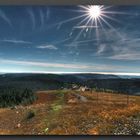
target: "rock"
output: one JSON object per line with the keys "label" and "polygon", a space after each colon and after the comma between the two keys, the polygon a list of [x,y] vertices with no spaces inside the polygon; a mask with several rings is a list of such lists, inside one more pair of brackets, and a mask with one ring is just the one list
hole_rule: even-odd
{"label": "rock", "polygon": [[69,98],[68,103],[77,103],[79,101],[75,98],[74,99],[70,99]]}
{"label": "rock", "polygon": [[17,128],[20,128],[21,126],[21,124],[19,122],[17,125]]}
{"label": "rock", "polygon": [[16,111],[16,114],[19,114],[19,111]]}
{"label": "rock", "polygon": [[87,132],[91,135],[99,135],[99,134],[98,130],[93,128],[94,129],[91,129]]}
{"label": "rock", "polygon": [[85,102],[87,102],[87,98],[83,96],[80,96],[80,101]]}
{"label": "rock", "polygon": [[47,133],[49,129],[50,128],[45,128],[44,132]]}
{"label": "rock", "polygon": [[74,95],[79,101],[83,102],[87,102],[88,101],[86,97],[83,96],[78,94],[74,94]]}
{"label": "rock", "polygon": [[17,109],[17,107],[15,106],[13,106],[9,108],[12,109],[10,110]]}

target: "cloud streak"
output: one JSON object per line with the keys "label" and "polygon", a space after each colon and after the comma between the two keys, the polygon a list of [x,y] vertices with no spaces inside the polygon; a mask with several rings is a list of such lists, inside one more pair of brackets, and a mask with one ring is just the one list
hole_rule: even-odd
{"label": "cloud streak", "polygon": [[[2,64],[6,64],[19,65],[19,66],[21,65],[26,67],[31,66],[35,66],[45,68],[56,68],[55,72],[56,70],[57,72],[58,67],[59,68],[67,69],[71,71],[71,69],[75,69],[77,71],[84,71],[82,70],[87,71],[93,72],[96,71],[103,71],[101,72],[109,71],[116,72],[116,68],[118,73],[119,69],[120,71],[125,68],[126,70],[130,68],[129,67],[123,66],[115,66],[111,65],[97,64],[78,64],[74,63],[76,64],[71,63],[67,64],[68,63],[50,63],[46,62],[30,61],[14,60],[4,59],[0,59],[0,63]],[[132,67],[131,69],[133,69]]]}
{"label": "cloud streak", "polygon": [[8,39],[5,39],[0,41],[10,43],[19,44],[32,44],[32,42],[21,40]]}
{"label": "cloud streak", "polygon": [[39,10],[40,20],[41,25],[40,29],[42,29],[44,26],[44,14],[42,10],[41,9]]}
{"label": "cloud streak", "polygon": [[98,55],[100,55],[103,51],[104,53],[105,48],[106,50],[106,45],[105,44],[101,44],[98,49],[97,54]]}
{"label": "cloud streak", "polygon": [[69,37],[62,40],[54,41],[53,42],[49,44],[50,43],[45,43],[49,45],[41,45],[36,47],[36,48],[41,49],[47,49],[54,50],[58,50],[58,47],[55,46],[58,44],[60,44],[65,42],[71,39],[71,37]]}
{"label": "cloud streak", "polygon": [[140,53],[138,52],[136,53],[129,53],[117,54],[109,57],[107,58],[118,60],[140,60]]}
{"label": "cloud streak", "polygon": [[32,9],[30,8],[31,9],[27,9],[27,13],[29,14],[32,24],[32,29],[35,29],[36,23],[36,21],[34,13]]}
{"label": "cloud streak", "polygon": [[52,45],[43,45],[35,47],[39,49],[44,49],[57,50],[58,48],[56,46]]}
{"label": "cloud streak", "polygon": [[[119,60],[129,61],[129,60],[133,61],[136,60],[140,60],[140,48],[139,46],[140,42],[140,38],[135,37],[140,33],[138,31],[134,31],[129,34],[129,32],[124,31],[120,31],[122,38],[121,38],[118,36],[114,35],[114,32],[108,31],[105,32],[108,34],[108,40],[106,40],[98,46],[96,54],[100,57],[103,57],[108,59]],[[101,40],[104,36],[100,35]]]}
{"label": "cloud streak", "polygon": [[78,69],[82,68],[81,69],[89,68],[86,66],[82,65],[70,64],[56,63],[52,63],[42,62],[28,61],[22,61],[12,60],[8,60],[0,59],[0,62],[3,63],[15,64],[29,66],[27,65],[32,66],[39,66],[48,68],[48,67],[63,68],[77,68],[75,69],[80,68]]}
{"label": "cloud streak", "polygon": [[12,26],[12,24],[10,20],[2,10],[0,8],[0,17],[9,24],[9,26],[13,27]]}

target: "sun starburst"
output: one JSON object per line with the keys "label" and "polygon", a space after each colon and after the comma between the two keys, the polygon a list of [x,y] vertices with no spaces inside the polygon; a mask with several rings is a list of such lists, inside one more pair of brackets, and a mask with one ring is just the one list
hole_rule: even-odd
{"label": "sun starburst", "polygon": [[94,31],[96,32],[96,40],[99,41],[99,30],[102,29],[102,30],[105,34],[107,37],[106,28],[106,27],[110,28],[113,32],[121,38],[122,38],[121,34],[119,33],[115,27],[113,27],[109,21],[110,20],[120,23],[120,21],[115,18],[112,17],[112,13],[113,15],[118,14],[126,14],[128,13],[124,13],[116,11],[112,11],[109,9],[113,7],[112,6],[96,5],[80,5],[77,10],[71,10],[71,12],[77,12],[79,15],[66,20],[60,22],[55,24],[55,26],[61,26],[63,24],[78,20],[80,21],[74,26],[73,26],[72,30],[70,34],[73,34],[74,31],[79,29],[80,30],[77,35],[74,39],[73,42],[78,40],[84,31],[87,33],[92,37],[91,33]]}
{"label": "sun starburst", "polygon": [[88,13],[91,18],[96,19],[100,17],[98,16],[100,16],[102,11],[100,7],[101,6],[90,6],[88,10]]}
{"label": "sun starburst", "polygon": [[[96,37],[98,42],[99,40],[99,27],[103,29],[104,32],[106,32],[104,26],[103,26],[104,24],[110,28],[114,31],[121,37],[120,33],[118,33],[116,29],[107,21],[107,19],[112,20],[117,22],[121,22],[119,21],[118,20],[114,18],[109,15],[109,14],[113,13],[110,11],[107,10],[112,6],[95,5],[82,6],[84,5],[80,6],[79,7],[81,8],[80,13],[81,11],[81,15],[83,15],[83,21],[82,19],[80,23],[77,23],[79,24],[75,27],[81,27],[81,30],[75,39],[76,40],[78,39],[84,30],[88,28],[90,33],[91,33],[92,29],[95,29],[96,33]],[[114,13],[114,14],[118,12],[112,12]],[[123,14],[125,13],[120,13]]]}

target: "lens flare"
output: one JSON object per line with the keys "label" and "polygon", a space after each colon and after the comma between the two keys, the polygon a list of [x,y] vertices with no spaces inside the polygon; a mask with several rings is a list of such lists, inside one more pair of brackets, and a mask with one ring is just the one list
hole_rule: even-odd
{"label": "lens flare", "polygon": [[98,18],[101,14],[101,10],[100,6],[90,6],[88,10],[89,16],[94,19]]}

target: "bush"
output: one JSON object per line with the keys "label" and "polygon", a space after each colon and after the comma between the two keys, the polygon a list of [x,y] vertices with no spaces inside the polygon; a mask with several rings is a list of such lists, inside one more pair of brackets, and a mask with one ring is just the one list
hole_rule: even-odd
{"label": "bush", "polygon": [[8,107],[17,105],[21,104],[28,105],[26,104],[31,104],[35,99],[36,101],[36,96],[32,91],[32,90],[27,89],[21,90],[13,88],[0,88],[0,107]]}
{"label": "bush", "polygon": [[31,110],[27,113],[26,119],[28,120],[34,117],[35,115],[35,111]]}

